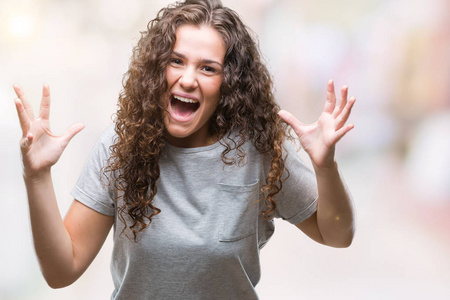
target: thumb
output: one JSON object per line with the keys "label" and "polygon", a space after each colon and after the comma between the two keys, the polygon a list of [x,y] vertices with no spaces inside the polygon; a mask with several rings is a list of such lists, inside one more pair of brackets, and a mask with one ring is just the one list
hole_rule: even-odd
{"label": "thumb", "polygon": [[25,150],[30,147],[34,138],[33,134],[30,131],[26,136],[21,139],[20,143],[20,147],[24,150]]}
{"label": "thumb", "polygon": [[278,113],[279,116],[294,129],[294,131],[298,134],[302,131],[301,128],[301,127],[305,125],[299,121],[296,117],[289,112],[284,110],[280,110]]}
{"label": "thumb", "polygon": [[68,128],[63,134],[62,136],[63,146],[65,148],[72,138],[82,130],[83,130],[85,126],[81,123],[76,123]]}

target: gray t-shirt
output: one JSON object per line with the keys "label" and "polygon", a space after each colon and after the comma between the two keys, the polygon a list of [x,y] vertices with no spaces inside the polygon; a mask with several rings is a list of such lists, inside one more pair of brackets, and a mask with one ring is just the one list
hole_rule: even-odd
{"label": "gray t-shirt", "polygon": [[[265,156],[260,154],[249,141],[243,146],[247,154],[245,166],[226,166],[221,159],[223,148],[220,142],[208,146],[196,148],[178,148],[167,144],[160,159],[160,178],[157,182],[157,193],[154,199],[154,205],[161,209],[161,213],[155,216],[150,226],[139,234],[137,243],[122,233],[123,225],[116,210],[121,204],[116,202],[117,191],[105,185],[100,170],[106,164],[115,135],[112,125],[104,133],[95,146],[72,193],[75,199],[100,213],[115,217],[114,230],[114,246],[111,264],[111,270],[115,289],[110,299],[259,299],[254,288],[260,278],[259,251],[274,232],[274,223],[263,219],[260,212],[264,207],[262,201],[258,202],[261,187],[265,181],[270,162]],[[288,156],[286,164],[290,174],[276,198],[277,206],[275,217],[282,218],[293,224],[300,223],[316,211],[317,188],[314,173],[304,165],[292,145],[286,142],[285,146]],[[127,216],[127,224],[132,224]]]}

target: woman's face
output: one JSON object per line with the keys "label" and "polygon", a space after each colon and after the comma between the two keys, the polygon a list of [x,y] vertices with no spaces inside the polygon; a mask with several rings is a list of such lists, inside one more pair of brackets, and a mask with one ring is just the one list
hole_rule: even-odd
{"label": "woman's face", "polygon": [[166,77],[168,85],[167,102],[167,109],[164,120],[168,142],[176,147],[199,147],[208,145],[216,141],[209,134],[209,121],[215,111],[221,96],[220,89],[223,78],[223,68],[225,53],[225,45],[219,33],[214,29],[208,26],[181,25],[176,32],[176,41],[166,73]]}

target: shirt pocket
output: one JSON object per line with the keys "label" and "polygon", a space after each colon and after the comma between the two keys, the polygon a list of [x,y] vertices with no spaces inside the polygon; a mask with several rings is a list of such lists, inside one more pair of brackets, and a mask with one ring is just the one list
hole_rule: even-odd
{"label": "shirt pocket", "polygon": [[221,223],[220,238],[220,242],[231,242],[240,240],[255,233],[257,229],[257,226],[259,207],[258,201],[259,197],[259,182],[257,181],[248,185],[238,186],[237,185],[219,184],[220,197],[221,217],[222,225]]}

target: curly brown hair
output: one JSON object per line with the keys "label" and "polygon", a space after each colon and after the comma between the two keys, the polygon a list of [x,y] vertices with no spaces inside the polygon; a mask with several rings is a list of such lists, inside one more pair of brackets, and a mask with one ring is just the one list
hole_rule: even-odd
{"label": "curly brown hair", "polygon": [[[265,183],[261,188],[262,200],[268,208],[261,213],[267,219],[271,219],[276,208],[274,197],[281,189],[282,185],[281,177],[285,168],[282,147],[286,134],[285,124],[278,116],[279,106],[275,103],[272,88],[272,79],[260,56],[257,44],[237,14],[217,0],[188,0],[161,9],[154,20],[150,21],[134,49],[129,68],[123,79],[123,89],[119,97],[115,123],[116,138],[115,144],[111,146],[111,155],[104,171],[114,174],[114,187],[123,194],[123,205],[119,207],[120,220],[132,231],[135,241],[138,233],[150,225],[153,217],[161,212],[152,202],[157,192],[157,182],[160,176],[159,159],[165,144],[165,128],[163,118],[166,108],[163,99],[168,87],[166,79],[166,70],[175,42],[175,34],[178,27],[185,24],[210,26],[219,32],[226,45],[221,96],[217,109],[210,120],[210,134],[219,137],[229,137],[220,141],[225,148],[220,157],[225,164],[238,164],[244,160],[246,154],[242,147],[247,140],[251,141],[258,151],[271,159],[270,168]],[[123,216],[126,212],[134,223],[128,224]],[[234,157],[227,157],[234,150]]]}

